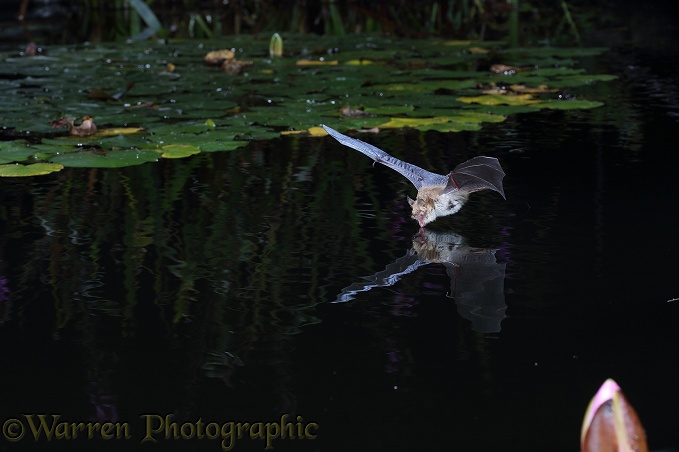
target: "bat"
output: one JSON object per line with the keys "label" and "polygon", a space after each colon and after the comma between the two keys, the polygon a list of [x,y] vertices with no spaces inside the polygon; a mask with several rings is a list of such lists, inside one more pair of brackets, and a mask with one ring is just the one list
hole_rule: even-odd
{"label": "bat", "polygon": [[[402,278],[423,266],[431,264],[443,264],[451,281],[449,296],[455,299],[458,312],[462,317],[472,322],[472,330],[485,333],[497,332],[501,330],[500,324],[505,317],[506,307],[504,293],[504,284],[506,264],[497,262],[495,249],[477,248],[469,246],[465,238],[454,232],[434,232],[422,227],[412,239],[412,246],[405,255],[390,264],[383,270],[371,276],[363,277],[361,281],[345,287],[337,297],[335,303],[348,302],[356,298],[360,292],[366,292],[377,287],[387,287],[395,284]],[[403,295],[398,293],[394,298],[394,303],[403,303]]]}
{"label": "bat", "polygon": [[478,156],[460,164],[447,175],[436,174],[396,158],[376,147],[357,139],[346,136],[327,126],[322,125],[326,132],[342,144],[359,151],[374,160],[398,172],[409,180],[418,190],[415,201],[408,197],[408,201],[412,209],[412,217],[423,227],[439,217],[454,214],[460,210],[472,192],[488,189],[498,192],[502,197],[506,199],[502,183],[505,174],[496,158],[484,156]]}

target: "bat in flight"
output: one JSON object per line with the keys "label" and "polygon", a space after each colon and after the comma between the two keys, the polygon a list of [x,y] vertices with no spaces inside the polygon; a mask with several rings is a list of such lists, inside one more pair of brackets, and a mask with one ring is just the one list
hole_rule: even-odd
{"label": "bat in flight", "polygon": [[505,197],[502,181],[505,174],[496,158],[484,156],[478,156],[460,164],[447,175],[433,173],[398,159],[376,147],[357,139],[346,136],[329,127],[322,125],[326,132],[342,144],[359,151],[379,163],[383,164],[405,176],[418,190],[415,201],[408,197],[408,201],[412,209],[412,217],[423,227],[439,217],[454,214],[460,210],[472,192],[488,189],[493,190]]}

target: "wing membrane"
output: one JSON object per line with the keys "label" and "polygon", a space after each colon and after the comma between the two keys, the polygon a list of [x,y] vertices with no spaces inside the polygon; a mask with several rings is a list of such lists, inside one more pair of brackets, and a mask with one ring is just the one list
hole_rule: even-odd
{"label": "wing membrane", "polygon": [[502,183],[502,180],[505,174],[496,158],[484,156],[478,156],[460,164],[449,174],[449,181],[443,193],[446,193],[456,189],[465,190],[470,192],[488,189],[498,192],[506,199]]}

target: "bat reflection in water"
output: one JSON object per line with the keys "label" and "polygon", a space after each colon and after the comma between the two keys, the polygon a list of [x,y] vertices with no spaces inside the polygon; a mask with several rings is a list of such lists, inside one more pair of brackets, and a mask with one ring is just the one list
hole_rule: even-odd
{"label": "bat reflection in water", "polygon": [[497,263],[494,249],[473,248],[467,245],[465,238],[453,232],[444,233],[431,231],[422,228],[413,238],[413,247],[402,257],[390,264],[382,271],[368,277],[364,277],[365,282],[355,283],[343,289],[334,303],[352,301],[357,293],[368,291],[373,288],[392,286],[404,276],[415,271],[420,267],[433,263],[443,264],[451,280],[450,294],[456,301],[458,313],[464,318],[472,322],[472,328],[476,331],[484,333],[500,332],[500,322],[505,318],[504,281],[506,264]]}
{"label": "bat reflection in water", "polygon": [[460,210],[472,192],[488,189],[493,190],[505,197],[502,181],[505,174],[496,158],[484,156],[475,157],[459,165],[447,175],[433,173],[398,159],[376,147],[357,139],[352,138],[342,134],[327,126],[323,126],[326,132],[342,144],[354,149],[400,173],[414,184],[418,191],[416,200],[407,199],[412,209],[412,217],[422,227],[439,217],[454,214]]}

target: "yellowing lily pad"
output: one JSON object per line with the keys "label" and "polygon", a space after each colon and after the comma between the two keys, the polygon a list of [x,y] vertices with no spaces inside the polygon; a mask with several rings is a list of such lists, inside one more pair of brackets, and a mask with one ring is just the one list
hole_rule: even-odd
{"label": "yellowing lily pad", "polygon": [[434,117],[432,118],[392,118],[387,122],[379,125],[378,128],[397,128],[406,127],[419,128],[423,126],[427,126],[433,124],[445,123],[450,121],[450,118],[446,117]]}
{"label": "yellowing lily pad", "polygon": [[327,132],[321,127],[310,127],[308,130],[310,136],[322,136],[327,135]]}
{"label": "yellowing lily pad", "polygon": [[137,133],[142,131],[145,129],[138,127],[123,127],[121,128],[116,128],[102,129],[98,130],[97,134],[99,137],[106,136],[126,135],[131,134]]}
{"label": "yellowing lily pad", "polygon": [[281,135],[285,136],[290,135],[296,135],[305,134],[309,136],[316,137],[328,135],[326,131],[321,127],[311,127],[306,130],[280,131]]}
{"label": "yellowing lily pad", "polygon": [[164,158],[183,158],[200,153],[201,152],[200,148],[191,145],[179,144],[174,144],[170,145],[161,146],[162,152],[161,156]]}
{"label": "yellowing lily pad", "polygon": [[[121,47],[96,44],[78,49],[53,46],[47,68],[31,59],[13,59],[7,52],[0,55],[0,61],[11,63],[13,74],[0,101],[0,118],[7,135],[0,143],[0,164],[24,164],[50,162],[67,166],[92,167],[122,167],[165,158],[179,158],[201,153],[230,151],[254,141],[281,137],[281,129],[318,137],[326,133],[316,125],[323,123],[333,127],[361,129],[406,127],[443,131],[478,130],[485,123],[503,121],[505,116],[548,109],[594,108],[602,104],[586,100],[574,87],[614,79],[611,75],[590,73],[586,66],[577,64],[575,58],[601,53],[604,49],[508,49],[503,42],[449,41],[438,39],[407,41],[374,35],[316,36],[311,50],[308,36],[291,34],[286,37],[286,48],[299,58],[257,58],[257,65],[242,76],[225,78],[215,67],[205,67],[205,49],[194,42],[173,42],[174,53],[168,65],[166,44],[137,43]],[[240,69],[241,62],[261,54],[261,38],[243,35],[233,42],[234,49],[208,55],[208,63],[219,66],[226,60]],[[49,127],[56,115],[96,118],[98,133],[88,136],[64,136]],[[494,61],[501,62],[513,70],[494,73],[469,64],[491,50]],[[83,80],[97,81],[85,89],[116,90],[100,98],[83,93]],[[552,91],[567,89],[578,100],[556,100]],[[123,80],[137,81],[133,89],[123,85]],[[338,49],[339,53],[319,53],[317,49]],[[181,79],[159,75],[159,70],[167,75],[181,73]],[[337,114],[343,105],[352,105],[353,109]],[[514,91],[517,95],[501,95],[498,90]],[[139,64],[139,54],[152,64]],[[489,86],[497,88],[483,96]],[[31,113],[26,115],[26,105],[31,105]],[[93,61],[117,63],[92,64]]]}
{"label": "yellowing lily pad", "polygon": [[456,100],[467,103],[476,103],[484,105],[503,105],[522,106],[535,104],[541,102],[535,99],[531,94],[509,95],[487,94],[489,95],[485,95],[470,97],[460,97]]}
{"label": "yellowing lily pad", "polygon": [[36,163],[27,165],[15,164],[0,165],[0,177],[21,177],[43,175],[62,170],[65,167],[59,164],[47,163]]}
{"label": "yellowing lily pad", "polygon": [[354,59],[346,62],[343,64],[346,65],[358,66],[374,64],[375,62],[371,60],[367,59]]}
{"label": "yellowing lily pad", "polygon": [[378,128],[391,128],[410,127],[422,130],[455,131],[470,130],[480,130],[480,123],[485,122],[501,122],[505,120],[504,116],[495,114],[472,111],[462,111],[452,116],[423,117],[419,118],[391,118],[389,122],[379,125]]}
{"label": "yellowing lily pad", "polygon": [[299,66],[313,66],[334,65],[338,65],[338,61],[336,60],[330,60],[326,61],[316,60],[301,59],[295,63]]}
{"label": "yellowing lily pad", "polygon": [[441,43],[442,45],[449,46],[461,47],[466,46],[470,46],[472,42],[473,41],[465,40],[451,40],[449,41],[445,41]]}
{"label": "yellowing lily pad", "polygon": [[472,47],[467,50],[472,54],[486,54],[490,52],[489,50],[481,47]]}

